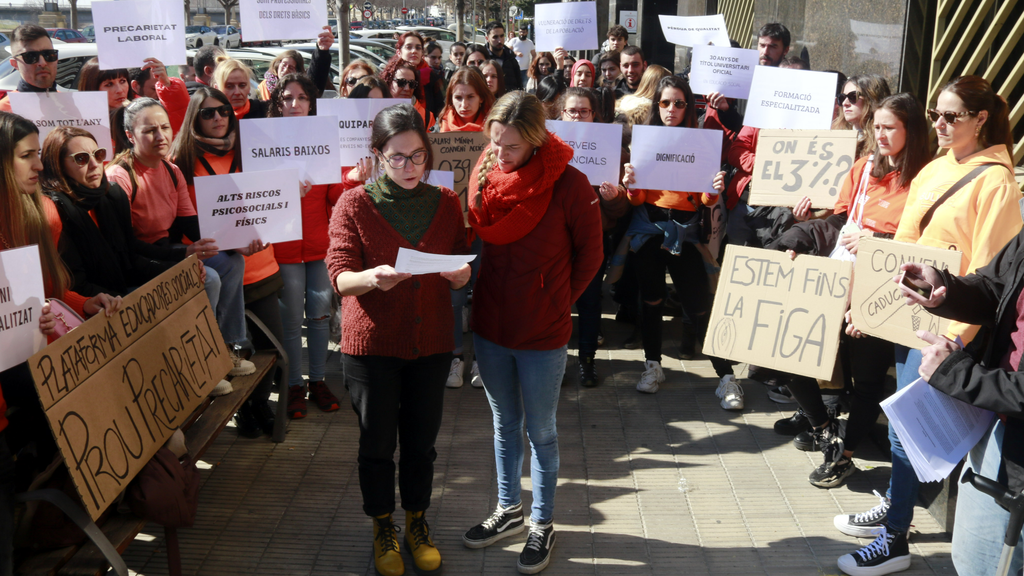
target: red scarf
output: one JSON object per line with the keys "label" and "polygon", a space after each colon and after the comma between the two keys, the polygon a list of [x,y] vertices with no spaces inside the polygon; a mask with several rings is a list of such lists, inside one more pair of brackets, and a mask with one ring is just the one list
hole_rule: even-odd
{"label": "red scarf", "polygon": [[233,109],[235,115],[238,120],[243,119],[245,115],[249,113],[251,105],[250,100],[246,99],[245,104],[243,107]]}
{"label": "red scarf", "polygon": [[483,123],[486,118],[486,115],[483,110],[479,110],[472,122],[467,122],[460,117],[453,108],[448,108],[443,113],[440,121],[439,132],[453,132],[457,131],[472,132],[483,132]]}
{"label": "red scarf", "polygon": [[[470,178],[468,191],[469,221],[474,231],[486,242],[499,245],[515,242],[533,230],[547,211],[552,195],[555,182],[560,178],[573,154],[573,149],[557,136],[549,132],[547,143],[536,149],[532,158],[517,170],[506,174],[495,168],[488,173],[486,185],[479,191],[479,173],[481,162],[477,163]],[[483,155],[491,148],[489,144]]]}

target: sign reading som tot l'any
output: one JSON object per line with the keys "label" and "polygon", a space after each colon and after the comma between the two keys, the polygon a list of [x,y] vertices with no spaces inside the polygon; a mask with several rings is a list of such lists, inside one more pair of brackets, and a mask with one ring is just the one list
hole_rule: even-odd
{"label": "sign reading som tot l'any", "polygon": [[194,255],[123,298],[122,308],[109,319],[104,313],[96,315],[28,360],[40,402],[79,495],[91,517],[96,520],[233,366],[200,276],[201,265]]}
{"label": "sign reading som tot l'any", "polygon": [[813,378],[828,379],[832,376],[850,286],[852,263],[821,257],[801,255],[792,261],[784,252],[728,245],[726,251],[703,350],[704,354],[753,364]]}
{"label": "sign reading som tot l'any", "polygon": [[813,209],[830,209],[834,207],[844,179],[854,164],[857,139],[855,130],[769,130],[759,132],[753,179],[750,191],[750,206],[794,206],[805,196],[809,197]]}

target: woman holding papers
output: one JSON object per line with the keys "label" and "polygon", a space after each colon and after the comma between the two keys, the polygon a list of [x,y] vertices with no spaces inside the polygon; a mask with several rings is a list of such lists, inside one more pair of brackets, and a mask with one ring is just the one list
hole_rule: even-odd
{"label": "woman holding papers", "polygon": [[[712,206],[717,200],[717,195],[680,191],[628,189],[629,202],[635,207],[627,235],[631,235],[642,304],[642,336],[646,362],[637,390],[646,393],[656,393],[665,379],[661,365],[662,320],[666,286],[665,277],[666,269],[671,276],[688,319],[694,326],[688,329],[691,333],[705,334],[711,305],[711,295],[704,257],[698,248],[700,223],[699,211],[702,205]],[[647,124],[657,126],[696,128],[694,96],[686,80],[676,76],[667,76],[660,81],[654,94],[654,103]],[[730,362],[711,356],[712,363],[721,380],[716,393],[725,409],[738,410],[743,408],[743,390],[735,380]],[[623,184],[628,188],[636,182],[633,166],[626,163]],[[724,189],[724,172],[718,172],[713,181],[714,189],[720,194]]]}
{"label": "woman holding papers", "polygon": [[[293,361],[289,366],[289,389],[288,414],[293,419],[306,417],[307,384],[302,378],[302,328],[304,321],[307,327],[307,348],[309,363],[308,395],[324,413],[339,409],[339,401],[326,385],[325,376],[329,342],[332,290],[325,262],[328,245],[328,221],[333,207],[343,190],[342,184],[314,185],[304,181],[301,185],[303,240],[275,244],[275,256],[280,267],[284,282],[281,298],[281,313],[284,326],[284,339],[282,343]],[[309,78],[299,74],[290,74],[282,77],[271,96],[270,116],[284,118],[316,115],[316,90]]]}
{"label": "woman holding papers", "polygon": [[[963,253],[959,275],[966,276],[986,265],[1023,228],[1019,206],[1020,190],[1014,178],[1011,153],[1013,142],[1006,101],[993,91],[988,81],[976,76],[964,76],[950,82],[939,93],[936,108],[928,111],[941,147],[948,152],[926,165],[911,183],[904,211],[895,236],[896,240],[944,249],[958,250]],[[878,536],[872,544],[838,559],[839,568],[853,576],[885,574],[909,568],[911,560],[906,539],[919,489],[918,479],[894,430],[890,425],[892,464],[889,490],[879,506],[866,513],[837,517],[835,525],[842,530],[876,526]],[[896,345],[895,350],[898,388],[903,388],[918,378],[922,365],[922,351]],[[954,321],[949,324],[947,335],[929,337],[929,341],[944,338],[958,347],[968,344],[976,337],[980,326]]]}
{"label": "woman holding papers", "polygon": [[430,503],[436,451],[434,445],[441,424],[445,386],[453,345],[450,291],[463,287],[471,277],[468,263],[454,271],[414,276],[394,270],[400,248],[445,255],[465,253],[465,235],[459,199],[453,191],[421,182],[433,163],[432,150],[420,115],[411,105],[403,104],[383,109],[374,120],[371,142],[378,178],[369,184],[344,191],[331,218],[328,267],[333,287],[343,299],[342,361],[353,407],[359,418],[359,478],[364,512],[373,518],[374,560],[378,575],[393,576],[405,573],[393,513],[395,509],[395,449],[400,441],[399,484],[402,508],[406,511],[405,538],[419,573],[434,574],[442,570],[440,554],[433,544],[424,514]]}
{"label": "woman holding papers", "polygon": [[483,126],[491,141],[471,175],[467,195],[470,223],[484,244],[479,280],[474,291],[472,322],[476,355],[493,415],[499,505],[489,517],[463,535],[464,544],[471,548],[483,548],[526,529],[521,498],[521,480],[524,451],[522,439],[524,422],[531,447],[532,510],[529,535],[518,562],[518,571],[532,575],[547,567],[555,540],[553,524],[559,457],[556,412],[572,328],[571,307],[596,275],[602,259],[600,212],[595,195],[585,175],[568,165],[574,150],[546,129],[546,112],[536,97],[517,90],[498,100]]}

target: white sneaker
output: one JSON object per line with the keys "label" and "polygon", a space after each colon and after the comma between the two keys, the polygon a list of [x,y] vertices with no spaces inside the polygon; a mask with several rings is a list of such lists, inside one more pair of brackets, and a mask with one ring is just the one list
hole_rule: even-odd
{"label": "white sneaker", "polygon": [[474,361],[471,368],[471,385],[475,388],[484,388],[484,383],[482,379],[477,361]]}
{"label": "white sneaker", "polygon": [[458,358],[453,358],[449,375],[446,382],[446,387],[451,388],[459,388],[463,386],[464,382],[463,375],[464,365],[464,361]]}
{"label": "white sneaker", "polygon": [[462,312],[462,333],[469,333],[469,323],[470,311],[468,306],[464,306]]}
{"label": "white sneaker", "polygon": [[250,375],[256,372],[256,367],[252,362],[243,358],[239,355],[239,352],[229,345],[229,356],[232,361],[233,366],[229,373],[230,376],[243,376]]}
{"label": "white sneaker", "polygon": [[233,386],[229,381],[225,380],[220,380],[217,385],[213,388],[209,394],[210,397],[214,397],[223,396],[229,394],[233,392]]}
{"label": "white sneaker", "polygon": [[645,361],[645,369],[636,388],[640,392],[653,394],[659,390],[659,384],[665,382],[665,377],[659,361]]}
{"label": "white sneaker", "polygon": [[743,398],[744,392],[742,388],[737,382],[734,375],[730,374],[722,378],[716,392],[716,396],[721,399],[721,408],[728,410],[742,410],[744,406],[744,402]]}

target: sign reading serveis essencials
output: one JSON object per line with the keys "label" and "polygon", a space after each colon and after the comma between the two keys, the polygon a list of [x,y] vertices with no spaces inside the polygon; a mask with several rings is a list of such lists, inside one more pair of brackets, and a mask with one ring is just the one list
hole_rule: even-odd
{"label": "sign reading serveis essencials", "polygon": [[156,58],[166,65],[186,64],[187,59],[184,14],[180,0],[156,0],[102,1],[96,0],[92,5],[99,65],[104,70],[142,67],[145,58]]}
{"label": "sign reading serveis essencials", "polygon": [[328,22],[327,0],[240,0],[239,9],[241,24],[247,42],[281,40],[304,40],[315,39]]}

